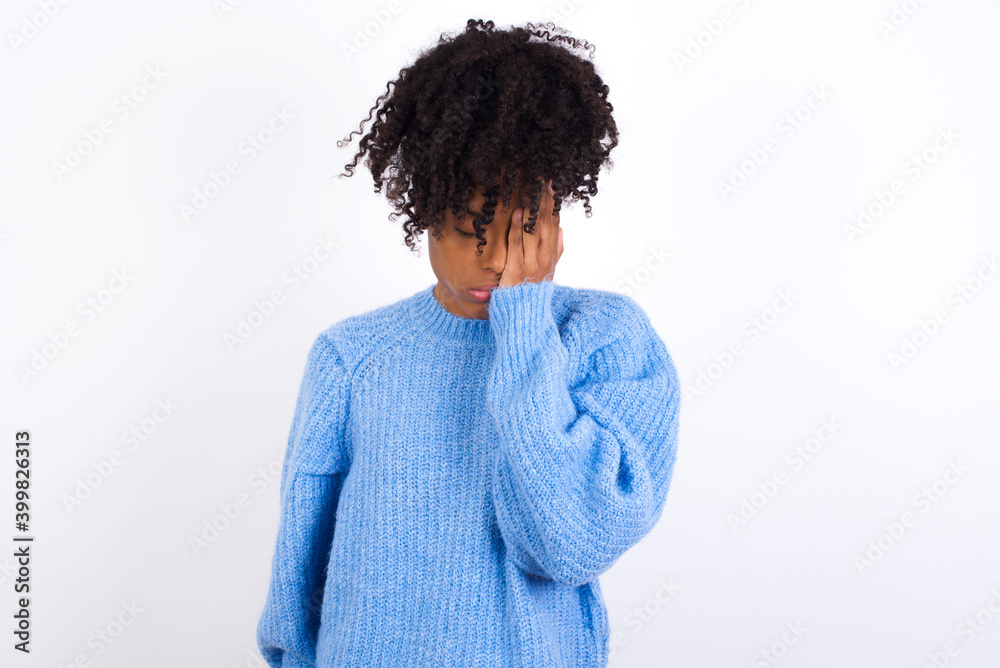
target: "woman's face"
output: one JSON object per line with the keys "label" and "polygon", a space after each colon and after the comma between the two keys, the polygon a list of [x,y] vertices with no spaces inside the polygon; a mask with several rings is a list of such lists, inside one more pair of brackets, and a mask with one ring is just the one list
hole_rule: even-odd
{"label": "woman's face", "polygon": [[[502,200],[497,202],[493,221],[484,227],[486,244],[478,258],[476,254],[478,240],[474,235],[471,214],[467,213],[462,221],[447,208],[440,239],[428,232],[428,249],[431,266],[438,280],[433,293],[445,309],[456,316],[488,320],[489,292],[475,292],[476,287],[485,290],[498,283],[506,263],[507,243],[513,210],[520,204],[516,190],[508,206],[504,206]],[[477,184],[468,202],[469,211],[480,213],[485,200],[483,188]]]}

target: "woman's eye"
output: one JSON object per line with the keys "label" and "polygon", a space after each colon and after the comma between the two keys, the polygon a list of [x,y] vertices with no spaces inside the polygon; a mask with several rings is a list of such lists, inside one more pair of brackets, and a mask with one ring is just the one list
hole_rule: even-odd
{"label": "woman's eye", "polygon": [[465,237],[475,238],[477,236],[473,233],[469,233],[462,230],[456,227],[456,231],[461,235]]}

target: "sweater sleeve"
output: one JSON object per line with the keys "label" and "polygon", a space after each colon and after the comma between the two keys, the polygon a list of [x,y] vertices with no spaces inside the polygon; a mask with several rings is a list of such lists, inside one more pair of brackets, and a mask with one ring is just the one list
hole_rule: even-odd
{"label": "sweater sleeve", "polygon": [[514,563],[525,572],[575,587],[596,579],[628,549],[649,532],[660,517],[675,462],[680,397],[677,374],[669,354],[642,309],[630,298],[616,295],[574,332],[574,345],[587,346],[584,338],[598,341],[586,355],[586,368],[571,373],[576,380],[571,385],[568,352],[552,314],[553,283],[546,281],[494,289],[489,306],[490,327],[497,347],[486,402],[501,438],[493,471],[492,496],[500,532]]}
{"label": "sweater sleeve", "polygon": [[336,508],[345,473],[344,434],[349,398],[350,376],[326,333],[319,336],[311,347],[300,387],[280,477],[280,512],[275,551],[272,558],[270,584],[264,608],[257,625],[256,638],[260,652],[270,668],[313,668],[316,658],[316,647],[327,565],[334,531]]}

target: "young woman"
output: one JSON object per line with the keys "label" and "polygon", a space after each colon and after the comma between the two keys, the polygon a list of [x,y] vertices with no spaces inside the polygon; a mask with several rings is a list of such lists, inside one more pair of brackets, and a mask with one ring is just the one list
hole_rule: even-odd
{"label": "young woman", "polygon": [[572,52],[578,41],[532,27],[495,30],[493,23],[469,20],[466,31],[422,54],[375,104],[384,103],[347,173],[365,152],[378,191],[387,172],[387,195],[405,215],[406,244],[429,229],[429,257],[437,282],[404,299],[340,321],[319,335],[309,353],[292,424],[280,482],[281,513],[268,597],[256,631],[260,651],[271,667],[414,667],[593,668],[607,664],[609,626],[598,577],[651,529],[661,515],[675,461],[680,392],[672,359],[642,309],[629,297],[606,291],[565,287],[551,281],[563,248],[558,215],[562,199],[584,199],[596,193],[597,172],[618,140],[606,88],[589,61]]}

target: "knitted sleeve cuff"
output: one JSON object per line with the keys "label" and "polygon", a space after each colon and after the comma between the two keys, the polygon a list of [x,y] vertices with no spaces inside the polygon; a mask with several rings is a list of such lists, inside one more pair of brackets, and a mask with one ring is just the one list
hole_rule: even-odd
{"label": "knitted sleeve cuff", "polygon": [[513,286],[496,288],[492,291],[489,306],[489,315],[492,322],[491,327],[494,331],[501,329],[513,332],[516,338],[521,338],[526,331],[538,330],[548,321],[552,321],[551,304],[555,286],[549,279],[538,283],[526,282]]}
{"label": "knitted sleeve cuff", "polygon": [[538,283],[525,282],[514,286],[493,289],[489,305],[490,328],[497,343],[505,373],[517,376],[531,367],[538,350],[552,344],[560,344],[558,329],[551,312],[555,284],[547,280]]}

